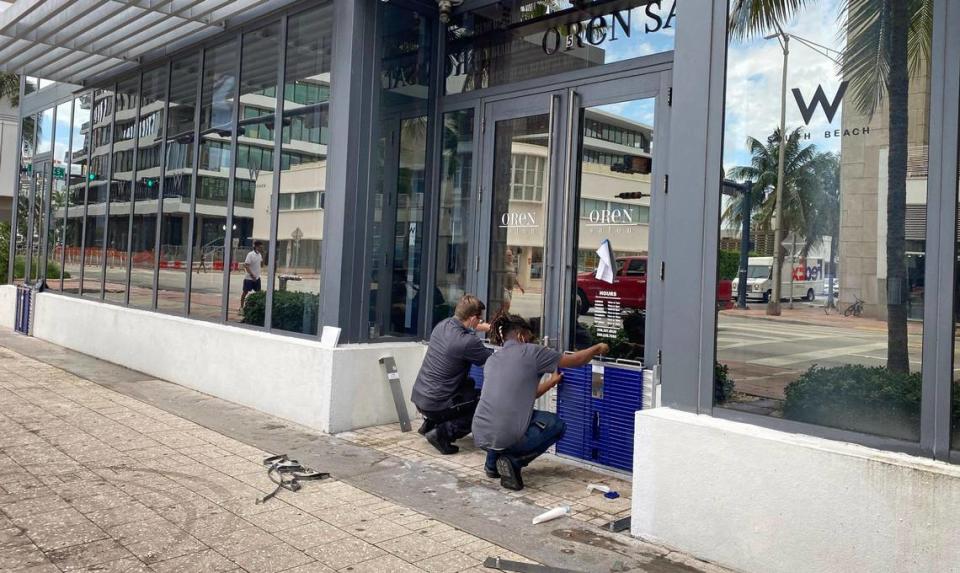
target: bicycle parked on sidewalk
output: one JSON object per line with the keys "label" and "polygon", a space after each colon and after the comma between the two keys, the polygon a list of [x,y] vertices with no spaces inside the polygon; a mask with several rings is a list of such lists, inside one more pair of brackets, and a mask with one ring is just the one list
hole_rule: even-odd
{"label": "bicycle parked on sidewalk", "polygon": [[846,317],[854,316],[855,317],[861,317],[863,310],[864,301],[854,294],[855,302],[848,306],[844,311],[843,315]]}

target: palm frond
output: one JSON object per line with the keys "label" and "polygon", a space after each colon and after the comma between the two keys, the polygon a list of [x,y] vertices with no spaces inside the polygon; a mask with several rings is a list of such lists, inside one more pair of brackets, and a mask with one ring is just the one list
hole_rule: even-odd
{"label": "palm frond", "polygon": [[728,30],[731,37],[741,41],[748,40],[777,31],[778,27],[786,23],[799,11],[809,5],[814,4],[818,0],[732,0],[728,23]]}
{"label": "palm frond", "polygon": [[841,67],[844,78],[850,82],[850,92],[858,110],[871,120],[886,95],[890,64],[888,29],[889,8],[886,0],[846,0],[848,6],[842,13],[840,29],[845,36],[840,38],[846,44]]}
{"label": "palm frond", "polygon": [[908,35],[908,57],[909,63],[908,67],[911,77],[919,77],[928,69],[932,60],[933,14],[933,0],[910,0],[910,27]]}

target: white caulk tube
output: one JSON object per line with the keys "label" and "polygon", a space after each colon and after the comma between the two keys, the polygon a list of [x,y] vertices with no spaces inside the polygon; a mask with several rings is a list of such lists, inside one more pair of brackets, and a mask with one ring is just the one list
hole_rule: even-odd
{"label": "white caulk tube", "polygon": [[534,525],[553,520],[567,515],[570,511],[570,506],[560,506],[552,509],[533,518],[532,522]]}

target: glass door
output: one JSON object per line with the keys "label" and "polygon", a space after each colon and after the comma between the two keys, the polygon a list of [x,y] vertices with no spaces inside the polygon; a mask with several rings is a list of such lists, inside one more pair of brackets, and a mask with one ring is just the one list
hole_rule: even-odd
{"label": "glass door", "polygon": [[485,296],[490,319],[501,313],[515,314],[527,319],[545,344],[556,339],[556,327],[549,316],[547,300],[554,300],[556,291],[550,271],[551,200],[558,188],[557,134],[558,116],[562,95],[559,91],[486,104],[484,111],[483,146],[485,152],[480,186],[481,210],[485,224],[481,224],[481,248],[478,263],[481,297]]}
{"label": "glass door", "polygon": [[658,310],[661,292],[660,260],[657,251],[660,230],[656,223],[663,208],[664,156],[668,106],[669,74],[661,73],[596,83],[571,89],[569,95],[572,139],[569,165],[566,214],[565,261],[564,291],[569,296],[563,326],[569,349],[581,349],[604,341],[611,346],[610,358],[634,360],[649,364],[656,363],[660,317]]}

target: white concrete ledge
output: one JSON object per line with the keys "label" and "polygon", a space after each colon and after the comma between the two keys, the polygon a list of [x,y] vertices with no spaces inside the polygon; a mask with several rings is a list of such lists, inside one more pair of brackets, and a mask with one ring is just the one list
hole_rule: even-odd
{"label": "white concrete ledge", "polygon": [[[388,354],[395,356],[405,393],[408,398],[426,347],[417,343],[346,345],[334,349],[324,348],[314,341],[117,306],[51,293],[40,293],[35,309],[34,336],[129,368],[326,432],[332,433],[397,421],[397,413],[389,388],[381,372],[378,358]],[[4,292],[0,290],[0,304],[6,305]],[[416,411],[408,401],[408,413]]]}
{"label": "white concrete ledge", "polygon": [[16,286],[8,284],[6,285],[0,285],[0,327],[14,329],[15,325],[16,305]]}
{"label": "white concrete ledge", "polygon": [[632,534],[735,569],[751,572],[841,572],[960,571],[960,467],[926,459],[807,436],[790,434],[740,423],[661,408],[637,413],[633,482]]}

